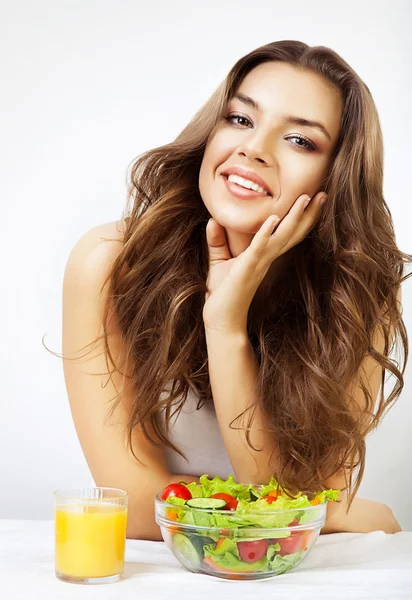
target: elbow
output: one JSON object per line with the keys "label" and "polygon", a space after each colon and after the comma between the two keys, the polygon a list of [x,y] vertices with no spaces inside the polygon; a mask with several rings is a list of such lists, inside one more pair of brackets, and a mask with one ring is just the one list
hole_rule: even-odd
{"label": "elbow", "polygon": [[139,527],[132,523],[128,523],[126,531],[126,539],[136,540],[159,541],[163,541],[163,538],[161,534],[160,528],[155,522],[152,527],[147,526],[145,527],[141,526]]}
{"label": "elbow", "polygon": [[349,509],[347,500],[334,507],[332,502],[328,508],[328,514],[325,525],[322,529],[320,533],[334,533],[345,532],[368,533],[375,531],[382,531],[385,533],[396,533],[402,531],[401,527],[390,508],[382,503],[372,500],[355,497]]}

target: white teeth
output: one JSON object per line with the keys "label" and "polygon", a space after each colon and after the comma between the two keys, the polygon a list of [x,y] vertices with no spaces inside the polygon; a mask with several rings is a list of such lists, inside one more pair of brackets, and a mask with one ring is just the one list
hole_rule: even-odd
{"label": "white teeth", "polygon": [[228,181],[231,181],[243,187],[262,193],[267,194],[266,190],[258,185],[251,181],[234,174],[230,174],[228,177]]}

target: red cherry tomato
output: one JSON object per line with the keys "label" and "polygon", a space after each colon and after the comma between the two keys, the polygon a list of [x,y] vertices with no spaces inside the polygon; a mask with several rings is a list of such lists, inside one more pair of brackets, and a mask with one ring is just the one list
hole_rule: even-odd
{"label": "red cherry tomato", "polygon": [[291,554],[297,552],[302,549],[303,543],[303,536],[290,536],[286,538],[281,538],[276,540],[280,545],[280,550],[278,551],[281,556]]}
{"label": "red cherry tomato", "polygon": [[224,506],[224,510],[235,510],[238,504],[238,500],[231,495],[227,493],[216,493],[211,496],[213,498],[223,499],[227,503],[225,507]]}
{"label": "red cherry tomato", "polygon": [[249,563],[254,562],[259,560],[266,554],[268,547],[268,541],[266,538],[261,540],[247,541],[241,542],[237,542],[237,546],[239,551],[240,558],[244,561]]}
{"label": "red cherry tomato", "polygon": [[188,500],[192,498],[192,495],[189,489],[185,485],[178,483],[173,483],[166,486],[162,492],[160,497],[163,501],[172,496],[184,499],[184,500]]}
{"label": "red cherry tomato", "polygon": [[312,539],[313,531],[305,530],[300,531],[302,532],[298,532],[292,533],[290,537],[270,540],[272,544],[279,543],[280,545],[280,550],[278,551],[281,556],[294,553],[303,550],[307,550]]}

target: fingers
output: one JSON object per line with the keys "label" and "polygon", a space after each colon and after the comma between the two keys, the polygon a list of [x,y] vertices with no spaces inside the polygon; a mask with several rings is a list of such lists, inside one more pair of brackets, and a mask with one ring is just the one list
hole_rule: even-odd
{"label": "fingers", "polygon": [[262,235],[267,238],[270,238],[274,231],[274,227],[275,227],[279,224],[281,219],[276,215],[272,215],[266,219],[261,228]]}
{"label": "fingers", "polygon": [[280,218],[276,215],[271,215],[266,219],[261,227],[258,231],[254,236],[246,252],[252,257],[253,255],[257,259],[264,253],[267,247],[269,241],[274,233],[274,228],[278,226],[280,222]]}
{"label": "fingers", "polygon": [[[281,220],[277,215],[272,215],[266,219],[260,229],[255,235],[249,247],[257,250],[262,249],[267,245],[268,241],[276,236],[277,243],[280,243],[284,237],[286,241],[292,232],[296,230],[296,220],[300,218],[310,200],[310,196],[304,194],[294,203],[285,217],[283,218],[281,226],[279,224]],[[280,227],[281,227],[282,234],[280,236]],[[277,232],[279,228],[279,235]]]}
{"label": "fingers", "polygon": [[257,260],[264,253],[269,263],[296,244],[303,240],[314,224],[322,202],[327,197],[324,192],[320,192],[311,199],[309,195],[304,194],[297,199],[283,219],[281,219],[275,215],[268,217],[254,237],[249,247],[251,252]]}
{"label": "fingers", "polygon": [[[278,256],[285,252],[303,239],[313,226],[319,214],[320,208],[327,195],[323,192],[319,192],[312,198],[307,194],[300,195],[283,219],[274,214],[268,217],[253,238],[247,250],[248,257],[255,263],[265,253],[269,265]],[[232,258],[228,245],[225,228],[212,218],[208,222],[206,228],[206,235],[209,252],[209,265]]]}
{"label": "fingers", "polygon": [[290,236],[295,232],[296,237],[305,236],[309,231],[319,213],[320,208],[327,196],[324,192],[320,192],[311,199],[309,195],[305,194],[298,198],[284,218],[281,225],[282,229],[282,236]]}
{"label": "fingers", "polygon": [[328,195],[323,192],[319,192],[321,193],[316,194],[312,199],[304,210],[304,213],[312,216],[317,216],[320,209],[323,204],[326,200]]}
{"label": "fingers", "polygon": [[209,261],[210,265],[220,261],[232,258],[227,242],[226,233],[225,228],[212,218],[210,218],[206,226],[206,236],[209,253]]}

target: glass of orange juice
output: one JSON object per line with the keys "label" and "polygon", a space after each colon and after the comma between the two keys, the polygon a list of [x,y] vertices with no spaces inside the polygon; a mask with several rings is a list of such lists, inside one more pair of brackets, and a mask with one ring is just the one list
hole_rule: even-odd
{"label": "glass of orange juice", "polygon": [[126,535],[128,492],[113,488],[96,487],[94,488],[63,489],[54,491],[55,507],[55,573],[58,578],[67,582],[88,584],[111,583],[119,580],[124,568],[124,558]]}

